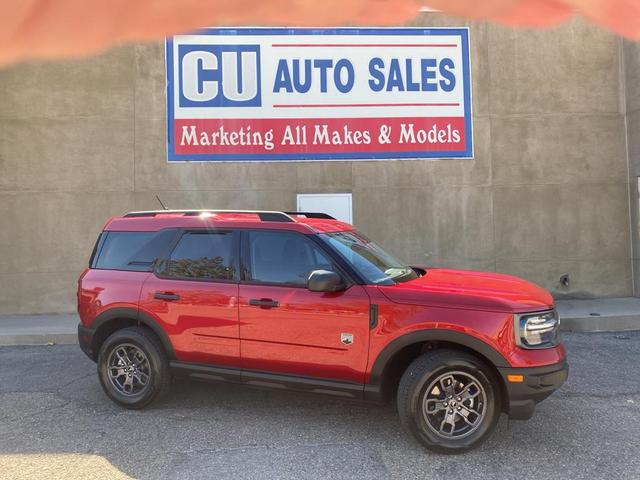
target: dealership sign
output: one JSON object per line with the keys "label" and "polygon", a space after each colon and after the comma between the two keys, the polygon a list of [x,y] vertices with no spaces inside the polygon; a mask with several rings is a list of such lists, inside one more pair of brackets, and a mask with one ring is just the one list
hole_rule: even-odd
{"label": "dealership sign", "polygon": [[167,39],[166,48],[167,82],[168,161],[253,161],[431,158],[472,158],[472,138],[470,68],[468,28],[340,29],[240,29],[208,29]]}

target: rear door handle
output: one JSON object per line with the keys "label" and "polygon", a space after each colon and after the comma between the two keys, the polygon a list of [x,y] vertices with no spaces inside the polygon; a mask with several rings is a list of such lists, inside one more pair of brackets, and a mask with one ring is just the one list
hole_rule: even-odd
{"label": "rear door handle", "polygon": [[179,300],[180,296],[176,294],[168,292],[156,292],[155,291],[154,296],[155,299],[171,301]]}
{"label": "rear door handle", "polygon": [[269,308],[278,307],[280,303],[272,299],[262,298],[264,299],[250,299],[249,304],[253,306],[256,306]]}

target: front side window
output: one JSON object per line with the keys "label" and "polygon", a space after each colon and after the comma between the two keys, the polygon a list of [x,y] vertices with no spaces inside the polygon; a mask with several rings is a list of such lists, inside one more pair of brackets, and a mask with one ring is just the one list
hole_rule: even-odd
{"label": "front side window", "polygon": [[266,283],[296,285],[305,286],[310,273],[315,270],[335,270],[331,261],[312,241],[299,234],[288,232],[258,231],[248,232],[248,244],[250,263],[249,269],[250,279],[257,282]]}
{"label": "front side window", "polygon": [[409,281],[418,278],[418,274],[409,266],[405,265],[386,252],[382,248],[359,233],[354,231],[347,231],[322,234],[318,235],[342,256],[371,284],[386,285]]}
{"label": "front side window", "polygon": [[235,236],[233,232],[190,232],[184,234],[168,258],[162,262],[158,272],[163,276],[190,279],[217,280],[236,280],[236,273]]}
{"label": "front side window", "polygon": [[169,247],[170,243],[175,239],[177,232],[174,228],[152,232],[124,232],[114,231],[104,232],[100,240],[101,245],[97,257],[93,263],[93,268],[102,269],[136,271],[151,271],[157,259],[161,257]]}

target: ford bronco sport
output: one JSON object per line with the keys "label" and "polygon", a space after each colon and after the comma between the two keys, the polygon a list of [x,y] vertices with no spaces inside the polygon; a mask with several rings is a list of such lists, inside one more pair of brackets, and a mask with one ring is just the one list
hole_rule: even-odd
{"label": "ford bronco sport", "polygon": [[513,276],[405,265],[350,226],[322,213],[200,210],[134,212],[107,221],[78,285],[79,341],[81,348],[96,363],[101,386],[113,401],[126,408],[142,408],[168,391],[172,375],[381,401],[395,396],[400,419],[406,430],[428,449],[452,454],[469,450],[486,438],[503,412],[516,419],[530,419],[536,405],[564,383],[568,370],[552,297],[542,288]]}

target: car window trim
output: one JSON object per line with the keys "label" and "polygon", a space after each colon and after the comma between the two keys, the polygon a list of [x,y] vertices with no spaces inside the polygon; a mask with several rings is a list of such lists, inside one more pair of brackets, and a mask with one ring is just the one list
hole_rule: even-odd
{"label": "car window trim", "polygon": [[96,263],[102,249],[105,240],[108,235],[108,231],[101,231],[98,238],[95,243],[89,261],[89,268],[95,268]]}

